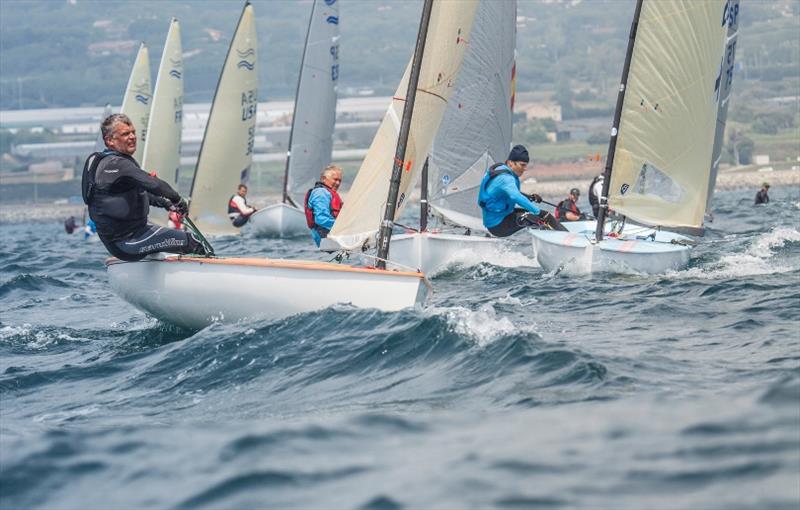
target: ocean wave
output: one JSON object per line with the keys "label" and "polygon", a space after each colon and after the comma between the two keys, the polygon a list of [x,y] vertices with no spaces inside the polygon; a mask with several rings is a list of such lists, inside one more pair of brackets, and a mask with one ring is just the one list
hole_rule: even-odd
{"label": "ocean wave", "polygon": [[24,273],[25,274],[19,274],[0,284],[0,297],[4,297],[13,292],[20,291],[26,292],[37,291],[41,291],[50,287],[65,288],[71,285],[57,278],[47,276]]}
{"label": "ocean wave", "polygon": [[736,278],[793,272],[800,268],[800,259],[796,255],[791,257],[779,257],[784,253],[795,255],[791,252],[800,241],[800,232],[794,229],[785,227],[778,227],[768,232],[758,235],[748,243],[745,249],[739,252],[723,255],[714,261],[709,261],[683,271],[668,272],[668,277],[679,278],[718,279],[727,278]]}

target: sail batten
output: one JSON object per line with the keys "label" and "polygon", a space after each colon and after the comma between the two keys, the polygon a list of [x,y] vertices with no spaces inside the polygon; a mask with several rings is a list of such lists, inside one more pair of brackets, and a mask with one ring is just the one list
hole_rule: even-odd
{"label": "sail batten", "polygon": [[645,0],[642,5],[622,108],[608,193],[609,208],[642,224],[691,229],[701,229],[711,184],[709,176],[714,158],[714,142],[720,97],[715,89],[727,37],[727,26],[720,24],[727,0],[697,2],[688,0]]}
{"label": "sail batten", "polygon": [[215,235],[235,234],[239,231],[231,223],[228,217],[228,198],[235,193],[238,185],[247,181],[252,161],[257,110],[257,45],[253,5],[247,2],[243,10],[225,60],[215,94],[200,151],[191,190],[190,217],[202,231]]}

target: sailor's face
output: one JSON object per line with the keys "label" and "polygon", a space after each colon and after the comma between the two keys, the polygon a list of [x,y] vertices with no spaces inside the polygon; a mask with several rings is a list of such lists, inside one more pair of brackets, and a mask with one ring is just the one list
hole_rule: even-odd
{"label": "sailor's face", "polygon": [[521,161],[509,161],[508,166],[514,171],[516,175],[521,177],[523,173],[527,170],[528,163]]}
{"label": "sailor's face", "polygon": [[110,136],[107,142],[108,147],[116,151],[124,154],[131,155],[135,153],[137,145],[136,129],[133,126],[122,123],[118,123],[114,127]]}
{"label": "sailor's face", "polygon": [[329,176],[325,176],[323,180],[325,185],[335,190],[339,189],[342,179],[342,174],[339,172],[335,172]]}

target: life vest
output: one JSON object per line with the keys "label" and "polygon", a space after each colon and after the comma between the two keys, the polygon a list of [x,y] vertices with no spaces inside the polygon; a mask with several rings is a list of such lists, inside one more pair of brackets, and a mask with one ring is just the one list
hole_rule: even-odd
{"label": "life vest", "polygon": [[94,152],[86,160],[82,174],[82,181],[81,185],[82,189],[82,197],[85,204],[90,205],[94,197],[96,189],[96,174],[97,168],[101,160],[105,158],[107,155],[120,154],[112,151],[103,151],[101,152]]}
{"label": "life vest", "polygon": [[[558,203],[556,209],[555,207],[554,215],[557,220],[560,220],[561,212],[562,208],[574,213],[574,214],[579,215],[581,214],[574,201],[568,200],[563,200]],[[565,202],[568,202],[569,206],[564,206]],[[566,220],[566,216],[564,219]]]}
{"label": "life vest", "polygon": [[321,187],[326,189],[330,192],[331,196],[330,208],[331,214],[334,218],[337,218],[343,204],[341,197],[338,195],[337,191],[327,186],[320,182],[316,182],[313,188],[309,189],[306,194],[304,200],[304,209],[307,225],[310,230],[318,227],[315,222],[314,217],[314,212],[309,205],[309,199],[313,190]]}
{"label": "life vest", "polygon": [[[239,194],[234,194],[229,198],[228,211],[229,216],[232,215],[245,215],[239,208],[234,199]],[[247,205],[246,199],[244,197],[245,205]]]}
{"label": "life vest", "polygon": [[[483,184],[479,194],[479,196],[483,194],[488,187],[489,183],[496,177],[503,174],[515,175],[511,169],[503,163],[497,163],[488,168],[488,172],[489,176]],[[486,202],[483,200],[479,200],[479,205],[482,209],[486,206]]]}

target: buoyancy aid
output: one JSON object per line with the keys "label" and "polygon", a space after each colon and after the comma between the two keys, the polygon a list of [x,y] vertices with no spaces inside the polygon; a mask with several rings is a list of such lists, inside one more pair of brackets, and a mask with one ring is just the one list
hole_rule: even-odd
{"label": "buoyancy aid", "polygon": [[[234,199],[239,195],[234,193],[229,199],[228,208],[228,212],[229,216],[234,215],[234,216],[239,215],[244,215],[245,213],[240,210],[238,205]],[[247,203],[245,198],[242,198],[245,204],[245,206],[249,207]]]}
{"label": "buoyancy aid", "polygon": [[[494,178],[502,174],[506,174],[515,175],[511,169],[504,163],[496,163],[488,169],[489,177],[482,184],[482,186],[479,192],[479,196],[485,194],[489,184]],[[486,202],[483,200],[479,200],[479,205],[482,209],[486,206]]]}
{"label": "buoyancy aid", "polygon": [[304,200],[304,211],[308,228],[312,229],[317,228],[314,217],[314,212],[309,205],[309,198],[314,189],[322,187],[329,191],[331,195],[330,209],[332,217],[337,218],[343,204],[342,200],[337,191],[325,185],[321,182],[316,182],[313,188],[309,189],[306,194]]}
{"label": "buoyancy aid", "polygon": [[[554,215],[557,220],[561,220],[561,210],[564,209],[577,215],[580,215],[581,213],[574,201],[566,199],[559,202],[555,208]],[[563,219],[566,220],[566,215]]]}

